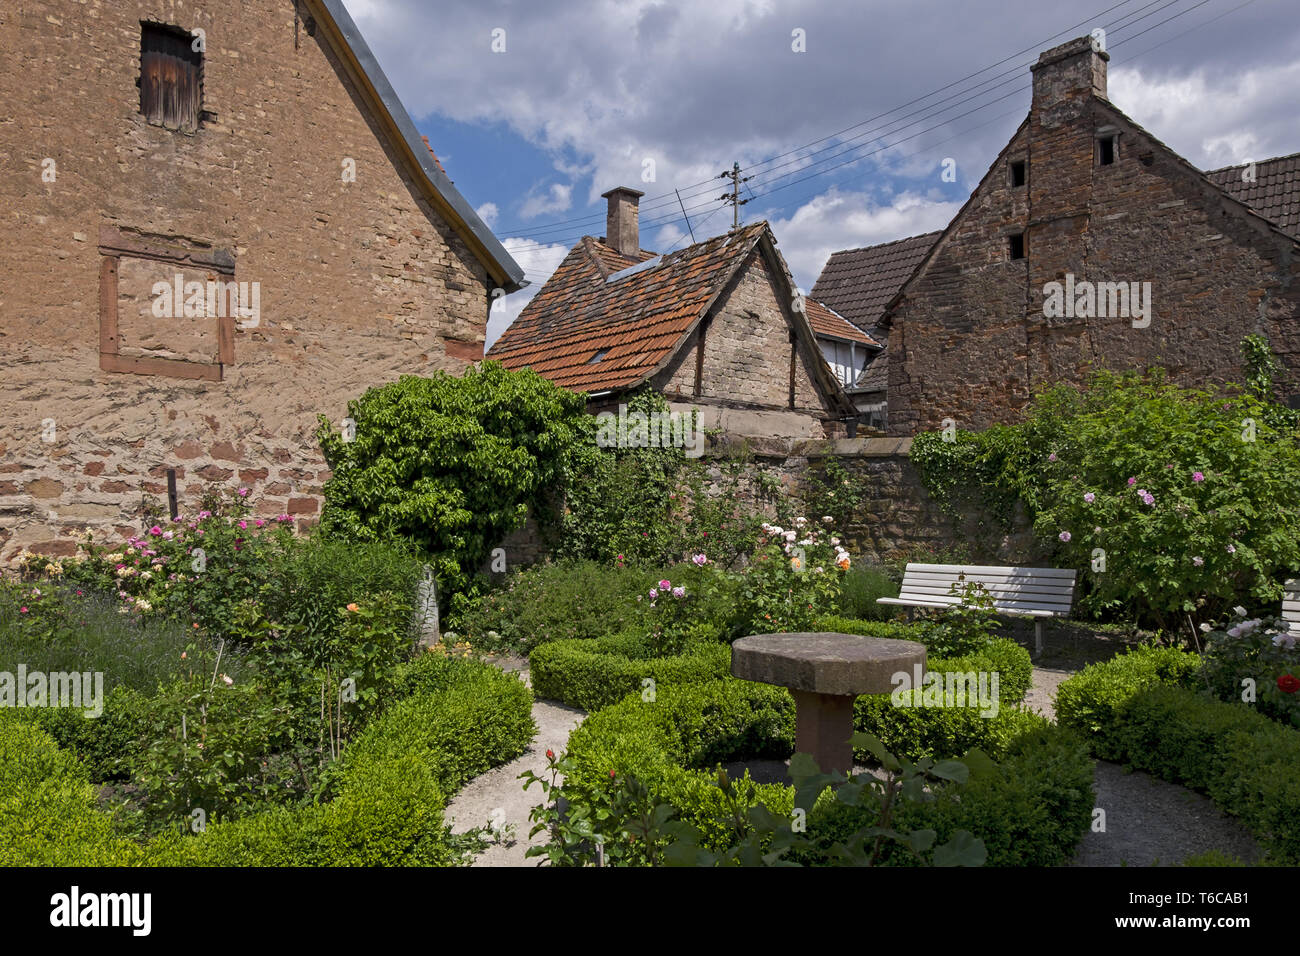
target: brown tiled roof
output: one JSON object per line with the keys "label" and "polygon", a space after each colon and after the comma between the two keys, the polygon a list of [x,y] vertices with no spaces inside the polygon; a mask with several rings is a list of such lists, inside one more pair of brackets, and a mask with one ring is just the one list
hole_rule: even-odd
{"label": "brown tiled roof", "polygon": [[[869,360],[869,364],[863,369],[853,387],[854,391],[885,391],[888,386],[888,361],[884,348],[879,352],[875,353]],[[874,334],[883,346],[887,347],[887,330],[877,330]]]}
{"label": "brown tiled roof", "polygon": [[667,361],[696,322],[767,231],[767,222],[759,222],[667,255],[642,270],[608,282],[608,276],[656,257],[642,249],[638,257],[625,257],[597,239],[584,237],[485,356],[511,368],[529,367],[564,388],[585,393],[628,388],[640,383]]}
{"label": "brown tiled roof", "polygon": [[1261,216],[1274,222],[1278,227],[1291,236],[1300,237],[1300,152],[1255,163],[1254,183],[1242,180],[1246,164],[1206,172],[1206,176],[1231,196],[1248,205]]}
{"label": "brown tiled roof", "polygon": [[883,347],[880,342],[865,333],[829,307],[806,296],[804,301],[806,314],[815,334],[851,341],[870,346]]}
{"label": "brown tiled roof", "polygon": [[873,331],[890,300],[896,295],[942,233],[937,231],[870,247],[840,251],[832,254],[813,287],[812,296],[832,308],[859,328]]}

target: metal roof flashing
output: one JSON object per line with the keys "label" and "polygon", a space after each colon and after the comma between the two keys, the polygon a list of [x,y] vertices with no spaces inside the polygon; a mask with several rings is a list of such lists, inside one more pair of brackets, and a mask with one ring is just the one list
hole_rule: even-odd
{"label": "metal roof flashing", "polygon": [[507,277],[506,292],[513,292],[522,287],[524,271],[506,250],[469,203],[437,166],[429,150],[371,50],[341,0],[308,0],[308,4],[319,4],[333,21],[335,29],[347,45],[428,182]]}

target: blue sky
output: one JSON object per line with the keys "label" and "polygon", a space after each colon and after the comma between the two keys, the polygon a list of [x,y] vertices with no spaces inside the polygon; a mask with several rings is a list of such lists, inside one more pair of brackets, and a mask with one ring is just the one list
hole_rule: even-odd
{"label": "blue sky", "polygon": [[[698,240],[728,229],[732,213],[716,200],[725,183],[715,176],[736,161],[749,176],[743,220],[768,219],[799,285],[810,288],[830,252],[882,242],[945,226],[1029,109],[1029,66],[1041,50],[1098,28],[1106,30],[1110,100],[1193,163],[1205,169],[1300,151],[1294,91],[1300,86],[1300,20],[1293,0],[1127,0],[778,2],[771,0],[589,0],[344,0],[388,76],[455,183],[519,261],[533,285],[495,307],[487,335],[492,342],[580,236],[604,234],[604,190],[623,184],[643,190],[641,245],[660,252],[690,242],[673,190],[679,188]],[[943,181],[944,159],[955,162],[956,181]]]}

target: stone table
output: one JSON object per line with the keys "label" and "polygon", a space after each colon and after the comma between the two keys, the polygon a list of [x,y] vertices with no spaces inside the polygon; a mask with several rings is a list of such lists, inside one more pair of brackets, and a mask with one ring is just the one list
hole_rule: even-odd
{"label": "stone table", "polygon": [[840,771],[847,774],[852,770],[853,701],[857,695],[891,692],[895,685],[890,679],[896,672],[906,672],[911,680],[916,664],[924,670],[927,650],[918,642],[835,633],[788,633],[747,636],[732,644],[731,673],[738,678],[789,687],[796,702],[796,751],[812,754],[823,772]]}

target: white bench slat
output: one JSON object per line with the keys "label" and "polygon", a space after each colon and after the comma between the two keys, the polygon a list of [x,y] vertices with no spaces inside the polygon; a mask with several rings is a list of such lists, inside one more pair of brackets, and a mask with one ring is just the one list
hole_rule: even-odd
{"label": "white bench slat", "polygon": [[[1037,592],[1007,591],[995,592],[986,590],[987,597],[995,603],[1003,601],[1016,601],[1028,603],[1059,604],[1072,604],[1070,592],[1041,593]],[[899,597],[914,597],[926,600],[963,599],[960,592],[954,594],[948,590],[936,588],[919,588],[910,587],[900,589]]]}
{"label": "white bench slat", "polygon": [[[994,595],[1007,595],[1042,596],[1049,599],[1060,597],[1069,598],[1073,591],[1073,587],[1064,587],[1046,588],[1037,586],[1012,584],[1013,585],[984,585],[985,590]],[[936,582],[907,582],[906,589],[918,593],[950,594],[953,589],[953,584]],[[957,588],[959,594],[961,589],[959,584]]]}

